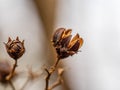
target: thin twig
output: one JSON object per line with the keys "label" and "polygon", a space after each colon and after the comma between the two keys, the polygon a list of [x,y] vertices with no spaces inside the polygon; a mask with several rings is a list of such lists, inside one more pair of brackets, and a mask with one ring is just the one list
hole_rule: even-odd
{"label": "thin twig", "polygon": [[59,58],[58,58],[53,66],[55,68],[56,68],[60,60]]}
{"label": "thin twig", "polygon": [[25,83],[20,90],[24,90],[24,89],[27,85],[30,80],[29,78],[28,78]]}
{"label": "thin twig", "polygon": [[12,89],[13,90],[15,90],[15,88],[11,80],[9,80],[9,83]]}
{"label": "thin twig", "polygon": [[42,75],[42,73],[38,73],[38,71],[34,72],[33,73],[32,67],[28,67],[28,73],[29,75],[26,81],[20,90],[24,90],[27,85],[29,82],[34,80],[38,78]]}
{"label": "thin twig", "polygon": [[62,83],[63,83],[62,75],[64,71],[64,69],[63,68],[59,68],[58,71],[58,75],[59,75],[55,83],[52,84],[49,88],[49,90],[52,90],[53,89]]}
{"label": "thin twig", "polygon": [[60,60],[58,57],[54,65],[50,67],[52,68],[48,69],[46,67],[45,71],[47,72],[46,80],[46,83],[45,90],[49,90],[49,84],[50,76],[52,75],[56,68]]}
{"label": "thin twig", "polygon": [[48,90],[51,90],[61,84],[61,78],[59,77],[55,83],[51,86],[50,86]]}
{"label": "thin twig", "polygon": [[9,75],[6,77],[6,81],[7,79],[9,81],[12,77],[14,74],[15,70],[17,66],[17,60],[15,60],[15,65],[14,63],[13,68]]}
{"label": "thin twig", "polygon": [[52,74],[50,74],[48,69],[45,69],[47,73],[46,82],[45,90],[48,90],[49,83],[49,79],[51,75]]}

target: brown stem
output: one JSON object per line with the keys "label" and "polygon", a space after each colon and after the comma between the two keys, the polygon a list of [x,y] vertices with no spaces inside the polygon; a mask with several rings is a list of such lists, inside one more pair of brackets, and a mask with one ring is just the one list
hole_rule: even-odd
{"label": "brown stem", "polygon": [[60,60],[58,57],[54,65],[50,67],[52,68],[48,69],[46,67],[45,71],[47,72],[46,83],[45,90],[49,90],[49,84],[50,76],[52,75],[56,68]]}
{"label": "brown stem", "polygon": [[56,68],[60,60],[59,58],[58,58],[53,66],[54,67]]}
{"label": "brown stem", "polygon": [[24,90],[24,89],[27,85],[30,80],[29,78],[28,78],[25,83],[20,90]]}
{"label": "brown stem", "polygon": [[59,76],[57,80],[51,87],[50,85],[49,90],[51,90],[61,84],[61,78]]}
{"label": "brown stem", "polygon": [[15,90],[15,88],[11,80],[9,80],[9,83],[12,88],[12,90]]}
{"label": "brown stem", "polygon": [[6,77],[7,78],[5,79],[9,81],[12,77],[14,73],[17,66],[17,60],[15,60],[15,65],[14,63],[13,68],[9,75]]}
{"label": "brown stem", "polygon": [[45,69],[47,73],[46,82],[45,90],[48,90],[49,83],[49,79],[51,75],[48,70],[49,69]]}
{"label": "brown stem", "polygon": [[52,90],[53,89],[62,83],[63,83],[62,75],[64,71],[64,69],[60,68],[58,70],[58,77],[56,81],[56,82],[53,83],[49,88],[49,90]]}

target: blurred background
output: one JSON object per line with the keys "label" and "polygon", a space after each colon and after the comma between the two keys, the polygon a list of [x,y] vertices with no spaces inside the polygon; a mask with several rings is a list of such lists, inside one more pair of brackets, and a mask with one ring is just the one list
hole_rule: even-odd
{"label": "blurred background", "polygon": [[[12,59],[7,55],[3,42],[7,42],[8,37],[11,37],[13,39],[19,36],[21,40],[25,40],[26,53],[23,56],[19,61],[18,66],[16,70],[26,70],[26,68],[29,64],[35,70],[39,68],[42,73],[41,66],[45,65],[49,66],[53,64],[56,56],[55,51],[50,40],[51,40],[53,33],[56,29],[60,27],[69,28],[73,29],[73,36],[77,33],[84,39],[84,43],[79,53],[73,56],[63,60],[61,64],[65,69],[64,78],[64,85],[59,86],[54,90],[120,90],[120,51],[120,0],[0,0],[0,60],[6,59],[11,61],[11,63],[14,63]],[[37,82],[29,83],[25,89],[26,90],[44,90],[44,79],[40,78]],[[24,83],[27,78],[20,77],[14,82],[15,88],[20,88]],[[0,85],[1,90],[4,90],[4,86]],[[10,87],[8,87],[7,90],[10,90]]]}

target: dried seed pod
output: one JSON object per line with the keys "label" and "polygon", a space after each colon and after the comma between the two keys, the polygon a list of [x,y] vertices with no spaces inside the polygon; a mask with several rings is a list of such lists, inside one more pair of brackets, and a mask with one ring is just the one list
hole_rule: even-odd
{"label": "dried seed pod", "polygon": [[10,36],[8,39],[8,42],[6,43],[4,43],[6,47],[7,52],[11,58],[15,59],[16,60],[21,57],[24,53],[25,51],[24,44],[24,40],[22,41],[19,40],[19,37],[16,38],[16,40],[11,40]]}
{"label": "dried seed pod", "polygon": [[78,52],[79,48],[81,47],[83,43],[83,39],[78,35],[80,34],[77,34],[72,38],[71,32],[73,31],[70,29],[66,30],[65,28],[60,28],[58,29],[57,29],[53,36],[53,41],[52,39],[53,43],[54,48],[55,47],[57,54],[60,59],[67,58],[65,57],[71,56]]}

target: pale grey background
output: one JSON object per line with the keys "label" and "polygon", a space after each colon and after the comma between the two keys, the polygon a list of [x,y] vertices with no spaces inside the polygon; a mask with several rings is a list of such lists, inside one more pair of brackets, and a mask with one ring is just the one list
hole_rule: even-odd
{"label": "pale grey background", "polygon": [[[120,50],[120,1],[118,0],[57,0],[56,17],[55,23],[54,27],[55,29],[59,27],[72,28],[73,30],[73,34],[78,33],[83,37],[84,41],[83,47],[81,49],[82,52],[80,52],[76,55],[67,59],[62,61],[65,67],[66,71],[65,76],[68,83],[69,90],[120,90],[120,56],[119,58]],[[21,37],[19,38],[21,39],[25,39],[25,43],[27,51],[26,51],[25,55],[21,58],[19,62],[19,67],[16,69],[25,69],[24,66],[30,65],[34,66],[34,68],[41,66],[45,63],[43,60],[39,61],[40,57],[43,59],[47,59],[45,58],[50,56],[49,55],[45,56],[43,52],[44,50],[43,45],[44,47],[45,39],[42,24],[40,20],[35,7],[32,1],[33,0],[0,0],[0,41],[1,39],[0,46],[0,51],[1,49],[0,55],[0,59],[5,59],[3,58],[9,59],[9,57],[5,51],[3,44],[4,41],[7,41],[7,37],[10,36],[15,39],[16,35]],[[43,90],[44,86],[43,79],[40,79],[40,82],[36,82],[35,84],[30,85],[29,90],[37,89],[39,90]],[[15,86],[16,84],[19,89],[23,84],[22,82],[21,84],[21,78],[20,78],[16,81]],[[1,85],[2,89],[4,88]]]}
{"label": "pale grey background", "polygon": [[[19,36],[20,40],[25,40],[25,45],[26,51],[24,55],[22,56],[18,62],[18,66],[16,70],[17,71],[27,71],[27,67],[28,65],[33,67],[33,71],[35,69],[42,69],[39,67],[41,67],[46,63],[42,60],[46,59],[47,56],[44,55],[43,47],[45,43],[45,39],[42,24],[39,17],[38,12],[37,12],[35,4],[34,5],[33,0],[0,0],[0,41],[0,59],[6,59],[10,61],[11,59],[11,64],[15,63],[14,62],[7,54],[5,50],[5,48],[3,42],[7,42],[8,37],[10,37],[15,40],[16,36]],[[36,82],[32,82],[31,84],[28,84],[28,87],[24,90],[34,90],[32,89],[39,90],[43,90],[44,86],[43,76],[41,79]],[[27,74],[21,77],[17,77],[19,78],[14,82],[15,87],[16,85],[16,90],[20,89],[24,84],[27,76]],[[12,90],[8,86],[6,90],[8,89]],[[1,86],[2,89],[0,90],[4,90],[3,88],[5,87]]]}
{"label": "pale grey background", "polygon": [[67,70],[66,74],[65,74],[69,83],[70,90],[120,90],[120,0],[58,0],[57,16],[56,23],[55,27],[60,27],[60,26],[73,29],[74,34],[78,32],[83,37],[84,41],[83,47],[81,49],[82,52],[72,57],[67,60],[65,60],[65,66],[71,68]]}

